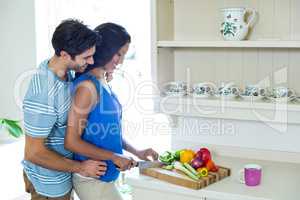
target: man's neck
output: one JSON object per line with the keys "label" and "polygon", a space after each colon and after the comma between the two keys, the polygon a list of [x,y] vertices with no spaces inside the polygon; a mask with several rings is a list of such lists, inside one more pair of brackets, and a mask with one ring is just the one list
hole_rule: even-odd
{"label": "man's neck", "polygon": [[48,65],[50,70],[54,72],[61,80],[66,80],[67,78],[67,74],[68,66],[62,61],[64,60],[61,60],[58,56],[54,55],[49,61]]}

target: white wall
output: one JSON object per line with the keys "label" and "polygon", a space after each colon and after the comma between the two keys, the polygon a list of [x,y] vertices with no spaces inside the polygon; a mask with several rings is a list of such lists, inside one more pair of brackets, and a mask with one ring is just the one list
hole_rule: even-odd
{"label": "white wall", "polygon": [[[24,72],[36,67],[36,55],[35,22],[35,18],[34,0],[0,0],[0,77],[0,117],[7,117],[21,119],[21,110],[18,108],[14,99],[14,86],[17,79]],[[26,87],[25,81],[21,88],[22,92]]]}

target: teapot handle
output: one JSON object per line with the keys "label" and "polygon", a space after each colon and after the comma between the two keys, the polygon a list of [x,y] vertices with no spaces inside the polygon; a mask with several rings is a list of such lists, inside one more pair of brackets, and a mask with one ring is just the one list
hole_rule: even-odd
{"label": "teapot handle", "polygon": [[249,8],[245,10],[245,15],[247,12],[251,13],[250,17],[247,24],[247,27],[253,27],[254,23],[255,24],[257,16],[257,11],[253,9],[249,9]]}

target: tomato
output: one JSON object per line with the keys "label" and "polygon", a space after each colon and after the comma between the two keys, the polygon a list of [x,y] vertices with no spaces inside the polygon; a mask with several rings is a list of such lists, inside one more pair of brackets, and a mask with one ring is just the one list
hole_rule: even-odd
{"label": "tomato", "polygon": [[218,172],[219,168],[218,166],[214,166],[211,170],[213,172]]}
{"label": "tomato", "polygon": [[212,169],[214,169],[216,167],[213,161],[211,159],[206,162],[206,168],[209,170],[207,171],[212,171]]}

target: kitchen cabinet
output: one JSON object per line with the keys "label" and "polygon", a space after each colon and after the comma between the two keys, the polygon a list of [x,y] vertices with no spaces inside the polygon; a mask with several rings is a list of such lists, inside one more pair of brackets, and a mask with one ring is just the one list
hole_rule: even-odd
{"label": "kitchen cabinet", "polygon": [[[191,0],[187,2],[182,0],[158,0],[152,2],[152,74],[158,90],[157,95],[162,91],[165,84],[172,81],[185,81],[191,86],[196,83],[208,82],[214,84],[217,88],[225,84],[232,82],[242,88],[248,85],[259,84],[269,88],[280,86],[292,88],[299,94],[300,88],[298,77],[300,73],[300,26],[298,21],[300,4],[298,0],[270,0],[266,1],[248,0],[231,0],[219,1]],[[212,101],[208,99],[201,101],[190,98],[172,98],[172,100],[160,98],[160,102],[156,97],[157,111],[171,115],[173,110],[175,116],[181,115],[185,116],[190,115],[198,117],[219,117],[224,119],[261,120],[278,123],[299,123],[300,115],[299,111],[300,105],[288,105],[284,102],[267,103],[259,101],[253,103],[248,101],[230,102],[225,100],[225,105],[219,101]],[[258,13],[258,20],[245,41],[224,41],[220,32],[222,17],[220,10],[225,7],[239,7],[254,8]],[[206,104],[218,113],[216,115],[202,114],[196,109]],[[174,104],[178,105],[179,100],[181,106],[174,108]],[[233,104],[237,106],[229,106]]]}
{"label": "kitchen cabinet", "polygon": [[[212,99],[198,99],[190,96],[178,97],[168,97],[160,96],[165,84],[171,81],[185,81],[191,86],[195,83],[211,82],[218,87],[230,82],[235,82],[241,89],[248,85],[259,84],[269,87],[285,86],[294,89],[296,93],[300,95],[300,82],[298,77],[300,73],[300,24],[296,21],[300,16],[300,0],[269,0],[265,1],[253,0],[213,0],[209,1],[203,0],[156,0],[151,2],[152,10],[152,73],[154,82],[157,87],[155,100],[155,110],[168,115],[174,128],[178,128],[172,136],[172,144],[175,149],[180,140],[186,141],[189,145],[196,140],[209,144],[253,148],[291,152],[300,152],[294,142],[300,138],[295,132],[299,131],[300,117],[300,104],[281,101],[272,102],[222,99],[218,98]],[[224,41],[220,32],[222,18],[221,9],[226,7],[242,7],[255,9],[258,13],[258,19],[245,41]],[[241,130],[238,134],[240,139],[225,144],[221,141],[200,137],[186,137],[182,135],[190,135],[183,127],[188,118],[210,124],[216,124],[216,120],[221,121],[221,125],[231,124]],[[197,126],[191,135],[201,135],[198,131],[201,127]],[[266,144],[270,137],[279,145]],[[252,144],[242,145],[249,136],[249,140],[253,140]],[[261,133],[254,131],[250,137],[247,130],[256,130],[257,127]],[[264,139],[260,143],[255,143],[256,136]],[[290,143],[291,148],[283,147],[282,143]],[[229,138],[218,137],[225,141]]]}
{"label": "kitchen cabinet", "polygon": [[[187,1],[179,0],[158,0],[152,2],[152,55],[153,77],[160,89],[166,82],[173,81],[186,81],[191,84],[201,82],[212,82],[219,86],[222,83],[233,81],[242,88],[249,84],[255,84],[265,80],[270,87],[282,84],[292,88],[300,93],[300,84],[298,84],[298,79],[300,59],[300,26],[297,20],[300,14],[297,11],[300,6],[299,0],[270,0],[266,1],[248,0],[229,0],[219,1],[191,0]],[[247,7],[257,9],[259,16],[257,22],[251,31],[246,41],[224,41],[219,31],[222,20],[220,9],[226,7]]]}
{"label": "kitchen cabinet", "polygon": [[[300,141],[300,104],[281,101],[271,102],[256,101],[252,102],[240,100],[200,99],[188,96],[184,97],[165,97],[160,95],[165,83],[173,81],[186,81],[190,86],[196,83],[209,82],[219,87],[232,81],[241,88],[248,85],[261,84],[267,87],[285,86],[294,89],[299,95],[300,91],[300,24],[298,20],[300,16],[300,0],[294,0],[184,0],[152,0],[151,4],[152,8],[152,71],[153,79],[157,87],[155,100],[155,110],[169,116],[173,126],[173,132],[171,136],[171,143],[172,149],[190,148],[196,149],[203,145],[210,148],[218,159],[217,164],[221,164],[232,169],[232,176],[197,192],[158,181],[149,177],[141,176],[128,178],[134,189],[133,199],[165,199],[169,197],[173,199],[193,199],[206,198],[206,200],[273,200],[296,199],[300,194],[294,185],[299,185],[300,177],[293,176],[300,170],[300,147],[297,141]],[[254,8],[259,14],[258,20],[245,41],[224,41],[220,32],[220,27],[222,20],[220,9],[227,7],[239,7]],[[246,163],[260,163],[264,168],[263,184],[255,188],[250,188],[236,182],[237,171]],[[276,176],[280,183],[273,182]],[[282,175],[281,169],[286,169]]]}

